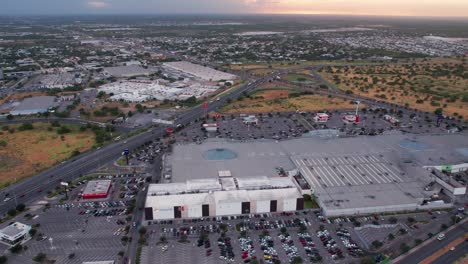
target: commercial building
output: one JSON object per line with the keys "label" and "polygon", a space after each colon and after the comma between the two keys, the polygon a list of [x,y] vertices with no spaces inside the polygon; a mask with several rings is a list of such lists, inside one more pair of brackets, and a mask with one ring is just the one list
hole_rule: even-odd
{"label": "commercial building", "polygon": [[219,87],[217,86],[194,82],[188,80],[186,81],[180,81],[168,84],[163,80],[157,80],[153,81],[149,80],[128,80],[126,81],[120,81],[114,82],[100,86],[98,90],[113,95],[109,98],[116,101],[123,100],[129,102],[142,102],[150,100],[166,100],[164,99],[173,100],[177,99],[180,100],[185,100],[190,97],[194,96],[198,98],[207,95],[216,91]]}
{"label": "commercial building", "polygon": [[100,199],[107,198],[108,195],[112,185],[110,180],[92,180],[94,181],[89,181],[84,190],[83,189],[82,198],[85,199]]}
{"label": "commercial building", "polygon": [[29,232],[31,230],[31,226],[17,222],[15,222],[11,224],[0,230],[0,241],[9,245],[15,245],[30,237]]}
{"label": "commercial building", "polygon": [[191,180],[182,183],[156,184],[149,185],[145,208],[145,221],[164,219],[193,218],[257,213],[290,211],[301,210],[304,208],[304,201],[301,193],[291,179],[287,178],[270,178],[266,177],[252,178],[233,178],[225,175],[231,174],[224,171],[220,171],[220,178]]}
{"label": "commercial building", "polygon": [[226,81],[227,80],[232,80],[238,78],[235,75],[216,70],[211,68],[199,65],[184,61],[180,61],[178,62],[169,62],[162,64],[166,67],[192,75],[203,80],[217,82],[222,80]]}
{"label": "commercial building", "polygon": [[56,97],[52,96],[38,96],[36,97],[26,98],[11,109],[10,112],[11,115],[29,115],[48,112],[51,108],[57,106]]}
{"label": "commercial building", "polygon": [[126,66],[105,67],[102,72],[107,76],[111,76],[119,78],[127,78],[137,76],[147,76],[157,71],[157,69],[155,68],[144,68],[138,65],[130,65]]}
{"label": "commercial building", "polygon": [[324,113],[317,113],[316,115],[315,113],[314,119],[313,117],[314,122],[327,123],[330,118],[330,116],[328,114]]}
{"label": "commercial building", "polygon": [[[266,176],[269,180],[288,177],[300,194],[315,194],[324,216],[354,215],[452,207],[452,201],[441,192],[442,188],[432,191],[426,191],[425,187],[434,180],[430,172],[418,164],[437,165],[432,163],[442,157],[448,162],[453,163],[463,162],[468,156],[468,152],[461,152],[461,148],[468,150],[468,140],[466,135],[423,136],[413,135],[409,139],[407,135],[395,135],[365,136],[357,138],[323,137],[319,135],[281,141],[265,140],[242,142],[214,139],[206,141],[202,144],[192,144],[176,145],[172,153],[165,157],[164,173],[180,191],[189,194],[190,188],[185,188],[187,182],[210,179],[216,189],[202,191],[196,188],[191,198],[169,206],[180,206],[183,213],[185,204],[195,200],[197,204],[210,204],[211,215],[238,214],[243,212],[242,203],[250,202],[250,212],[257,212],[258,201],[257,192],[244,188],[248,179],[260,179]],[[226,178],[231,177],[236,184],[234,189],[227,189],[227,182],[216,183]],[[279,191],[271,193],[271,200],[280,200]],[[223,195],[234,201],[234,205],[225,205]],[[160,216],[154,211],[154,219]],[[196,215],[187,213],[186,218]],[[167,198],[169,202],[177,200]],[[153,206],[162,208],[162,204]],[[455,189],[458,194],[462,189]],[[286,199],[292,198],[286,194]],[[153,207],[150,202],[147,207]],[[460,153],[467,153],[464,157]],[[433,195],[438,194],[439,198]]]}

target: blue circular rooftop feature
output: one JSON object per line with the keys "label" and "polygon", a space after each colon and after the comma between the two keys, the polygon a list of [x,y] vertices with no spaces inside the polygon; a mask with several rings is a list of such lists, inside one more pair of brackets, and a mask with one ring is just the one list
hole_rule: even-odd
{"label": "blue circular rooftop feature", "polygon": [[412,150],[420,151],[428,149],[430,147],[426,144],[415,140],[405,139],[401,141],[400,142],[400,147],[407,149]]}
{"label": "blue circular rooftop feature", "polygon": [[237,154],[234,152],[228,149],[220,148],[215,148],[217,149],[212,149],[208,150],[203,153],[203,157],[207,160],[228,160],[237,158]]}

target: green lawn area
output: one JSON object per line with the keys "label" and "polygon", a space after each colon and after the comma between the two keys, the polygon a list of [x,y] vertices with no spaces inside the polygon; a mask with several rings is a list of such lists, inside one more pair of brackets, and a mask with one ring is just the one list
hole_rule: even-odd
{"label": "green lawn area", "polygon": [[313,80],[311,77],[305,74],[292,73],[285,75],[283,78],[288,81],[291,82],[312,82]]}

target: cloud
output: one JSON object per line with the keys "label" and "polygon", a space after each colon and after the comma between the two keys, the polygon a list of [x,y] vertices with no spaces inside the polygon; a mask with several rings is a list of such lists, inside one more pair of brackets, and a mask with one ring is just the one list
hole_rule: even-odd
{"label": "cloud", "polygon": [[87,4],[89,7],[96,8],[102,8],[110,6],[110,3],[104,1],[94,0],[90,0],[92,1],[88,1]]}

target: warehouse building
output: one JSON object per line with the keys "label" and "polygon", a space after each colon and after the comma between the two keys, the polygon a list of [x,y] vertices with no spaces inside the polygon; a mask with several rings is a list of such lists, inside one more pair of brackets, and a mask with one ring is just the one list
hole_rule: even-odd
{"label": "warehouse building", "polygon": [[34,97],[26,98],[11,109],[10,112],[11,115],[29,115],[48,112],[53,107],[57,106],[56,97],[52,96],[38,96]]}
{"label": "warehouse building", "polygon": [[[292,211],[304,209],[304,202],[301,193],[290,178],[270,178],[266,177],[254,178],[243,178],[221,177],[223,178],[190,180],[183,183],[155,184],[150,185],[145,207],[145,221],[165,219],[192,218],[258,213]],[[226,174],[226,170],[219,174]]]}
{"label": "warehouse building", "polygon": [[[238,214],[247,211],[242,209],[242,204],[250,202],[249,212],[257,212],[257,204],[264,204],[259,208],[265,208],[268,200],[278,200],[278,211],[284,211],[293,208],[281,203],[277,193],[251,191],[248,183],[252,181],[252,186],[262,186],[261,179],[266,176],[269,180],[288,177],[300,194],[315,194],[324,216],[353,215],[441,208],[453,207],[452,201],[443,195],[435,199],[434,193],[424,189],[433,179],[428,171],[416,163],[431,166],[442,157],[448,162],[455,164],[464,162],[468,156],[460,155],[461,150],[468,149],[467,135],[422,136],[412,135],[410,139],[400,134],[369,137],[350,138],[311,136],[281,141],[265,140],[242,142],[214,139],[206,141],[202,144],[190,144],[176,145],[172,153],[164,158],[164,173],[182,192],[189,193],[184,184],[198,180],[214,179],[221,182],[222,189],[216,183],[217,189],[196,192],[192,200],[203,201],[210,206],[210,215]],[[273,196],[267,199],[257,198],[262,195]],[[227,200],[236,201],[231,205],[227,204]],[[229,186],[230,178],[236,180]],[[287,194],[284,199],[290,199]],[[280,204],[285,207],[280,210]]]}
{"label": "warehouse building", "polygon": [[216,82],[236,79],[237,76],[233,75],[234,74],[227,73],[203,66],[184,61],[179,61],[177,62],[168,62],[163,64],[165,67],[186,73],[206,81],[211,81]]}
{"label": "warehouse building", "polygon": [[89,181],[84,190],[83,189],[82,198],[85,199],[102,199],[107,198],[108,195],[110,191],[112,184],[111,185],[111,180],[92,180],[94,181]]}
{"label": "warehouse building", "polygon": [[0,230],[0,236],[1,242],[5,243],[9,245],[15,245],[22,242],[30,237],[29,232],[31,230],[31,226],[17,222],[15,222],[11,224]]}

